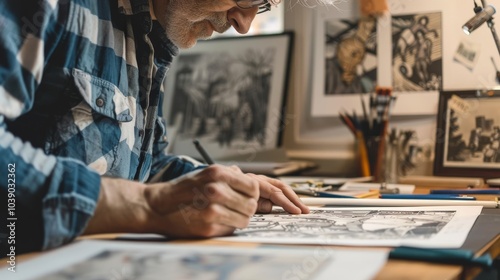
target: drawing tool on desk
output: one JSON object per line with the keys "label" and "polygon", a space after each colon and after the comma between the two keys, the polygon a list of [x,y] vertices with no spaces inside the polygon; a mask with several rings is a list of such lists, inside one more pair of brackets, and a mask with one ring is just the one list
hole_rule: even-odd
{"label": "drawing tool on desk", "polygon": [[341,199],[331,198],[301,198],[303,203],[309,206],[314,206],[323,205],[327,206],[358,207],[407,207],[430,206],[482,206],[485,208],[499,208],[499,201],[483,201],[475,200],[471,201],[455,200],[417,199],[353,199],[345,198]]}
{"label": "drawing tool on desk", "polygon": [[380,191],[376,190],[371,190],[371,191],[364,193],[358,194],[360,195],[355,195],[356,198],[374,198],[379,196],[380,195]]}
{"label": "drawing tool on desk", "polygon": [[462,196],[450,194],[382,194],[381,193],[380,198],[385,199],[428,199],[449,200],[476,200],[476,198],[475,197],[467,196]]}
{"label": "drawing tool on desk", "polygon": [[435,190],[431,190],[430,193],[433,194],[470,194],[468,195],[477,194],[496,194],[500,195],[500,188],[490,188],[486,189],[451,189]]}
{"label": "drawing tool on desk", "polygon": [[297,194],[310,196],[317,197],[321,197],[340,198],[349,198],[353,199],[356,198],[356,197],[348,195],[337,194],[335,193],[331,193],[323,191],[306,190],[302,189],[294,189],[294,192]]}

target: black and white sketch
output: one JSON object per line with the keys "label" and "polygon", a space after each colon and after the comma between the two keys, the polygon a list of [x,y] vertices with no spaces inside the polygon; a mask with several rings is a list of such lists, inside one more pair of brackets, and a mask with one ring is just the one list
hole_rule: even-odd
{"label": "black and white sketch", "polygon": [[282,129],[281,124],[289,55],[290,34],[246,37],[236,40],[229,38],[224,38],[198,42],[196,46],[181,53],[173,66],[167,82],[167,92],[171,92],[173,96],[168,97],[164,105],[169,126],[176,126],[177,132],[174,147],[181,149],[174,152],[184,154],[192,149],[191,140],[196,138],[203,142],[217,159],[221,151],[243,150],[249,147],[256,150],[267,148],[274,148],[278,145],[280,133]]}
{"label": "black and white sketch", "polygon": [[470,90],[466,91],[440,91],[439,105],[437,123],[434,168],[434,175],[441,176],[465,176],[485,178],[494,178],[498,177],[500,166],[500,114],[498,110],[500,106],[500,92],[493,90]]}
{"label": "black and white sketch", "polygon": [[270,86],[273,60],[276,49],[249,49],[240,56],[232,56],[222,52],[209,54],[187,55],[179,57],[177,76],[175,82],[175,91],[170,118],[171,125],[178,116],[182,116],[182,122],[178,132],[180,137],[189,139],[198,138],[217,142],[220,147],[229,147],[236,142],[253,142],[264,145],[266,136],[265,132],[268,115],[267,109],[269,104]]}
{"label": "black and white sketch", "polygon": [[[179,244],[148,242],[130,242],[95,240],[88,239],[76,242],[23,262],[23,269],[17,270],[16,279],[84,280],[109,280],[130,279],[139,280],[162,279],[208,279],[212,280],[247,279],[301,279],[320,280],[343,279],[347,276],[351,280],[373,279],[387,261],[388,251],[382,250],[335,248],[326,246],[304,247],[290,247],[285,250],[277,247],[257,248],[243,246],[200,246],[199,242],[194,240],[188,244]],[[0,279],[12,279],[12,271],[0,270]],[[358,269],[361,262],[364,269]]]}
{"label": "black and white sketch", "polygon": [[384,239],[429,239],[440,231],[453,217],[456,211],[419,211],[375,210],[313,210],[311,214],[302,216],[290,215],[283,211],[277,211],[270,215],[255,215],[246,229],[236,230],[236,235],[258,237],[294,237],[332,239],[344,239],[348,238],[371,239],[379,240]]}
{"label": "black and white sketch", "polygon": [[440,12],[434,13],[427,13],[392,16],[393,68],[393,87],[395,91],[423,91],[438,90],[442,88],[442,24],[442,16]]}
{"label": "black and white sketch", "polygon": [[348,20],[328,19],[324,21],[325,29],[325,45],[324,49],[325,69],[325,78],[324,93],[327,95],[334,94],[365,93],[373,91],[377,80],[377,62],[376,55],[377,51],[376,36],[376,19],[372,18],[364,18],[359,20]]}
{"label": "black and white sketch", "polygon": [[310,214],[304,215],[291,215],[280,209],[275,209],[271,214],[255,215],[247,228],[235,230],[235,237],[227,237],[221,239],[244,242],[261,242],[295,244],[323,244],[361,246],[394,246],[405,245],[423,247],[451,248],[461,246],[481,209],[481,207],[388,207],[384,208],[312,208]]}
{"label": "black and white sketch", "polygon": [[[276,255],[242,254],[213,253],[211,254],[186,251],[182,253],[169,251],[135,251],[107,250],[97,255],[56,273],[37,279],[44,280],[60,280],[83,279],[91,280],[110,279],[216,279],[255,279],[263,275],[270,279],[279,279],[293,266],[301,265],[303,257],[299,255],[291,256]],[[322,267],[328,258],[318,259],[318,265],[305,273],[308,279],[312,279]]]}
{"label": "black and white sketch", "polygon": [[488,168],[500,168],[500,114],[497,112],[500,107],[500,98],[486,98],[478,99],[474,98],[472,99],[462,99],[469,104],[470,109],[466,113],[456,110],[449,106],[446,134],[444,149],[445,153],[444,162],[444,166],[458,166]]}

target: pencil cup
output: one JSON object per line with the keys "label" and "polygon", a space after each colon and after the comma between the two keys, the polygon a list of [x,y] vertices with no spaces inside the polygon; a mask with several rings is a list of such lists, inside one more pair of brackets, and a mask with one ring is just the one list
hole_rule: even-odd
{"label": "pencil cup", "polygon": [[389,141],[386,146],[385,157],[385,162],[383,170],[384,170],[384,181],[387,183],[398,183],[398,180],[401,173],[401,169],[400,168],[401,164],[399,146],[397,141]]}
{"label": "pencil cup", "polygon": [[386,155],[385,157],[386,146],[385,148],[386,142],[384,138],[379,136],[373,136],[368,139],[367,144],[368,159],[369,159],[371,177],[372,175],[375,182],[385,182],[385,163]]}

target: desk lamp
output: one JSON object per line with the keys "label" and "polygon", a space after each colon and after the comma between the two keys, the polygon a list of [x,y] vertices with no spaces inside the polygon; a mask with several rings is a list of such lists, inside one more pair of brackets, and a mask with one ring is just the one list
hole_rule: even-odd
{"label": "desk lamp", "polygon": [[465,23],[462,28],[464,32],[468,35],[471,33],[485,22],[487,22],[487,24],[490,29],[496,45],[498,53],[500,54],[500,42],[494,27],[493,17],[492,16],[496,13],[496,9],[492,5],[488,5],[485,0],[481,0],[482,7],[480,6],[474,1],[474,8],[475,16]]}

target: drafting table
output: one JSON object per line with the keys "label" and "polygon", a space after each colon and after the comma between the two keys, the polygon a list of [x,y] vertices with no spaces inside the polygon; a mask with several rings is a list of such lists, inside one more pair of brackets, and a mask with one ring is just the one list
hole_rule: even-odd
{"label": "drafting table", "polygon": [[[417,261],[389,259],[375,279],[472,279],[481,272],[481,268],[477,267],[468,267],[459,265],[439,264]],[[489,253],[494,259],[500,255],[500,214],[500,210],[494,209],[483,209],[462,248],[474,251],[479,254]],[[241,246],[251,248],[261,246],[261,244],[255,243],[236,243],[218,240],[174,240],[166,243],[179,244],[204,245]],[[17,264],[22,267],[22,262],[33,257],[45,254],[43,253],[33,253],[17,256]],[[119,235],[113,234],[82,237],[86,239],[114,239]],[[5,268],[6,261],[2,258],[1,267]],[[374,250],[388,250],[385,248],[374,248]]]}

